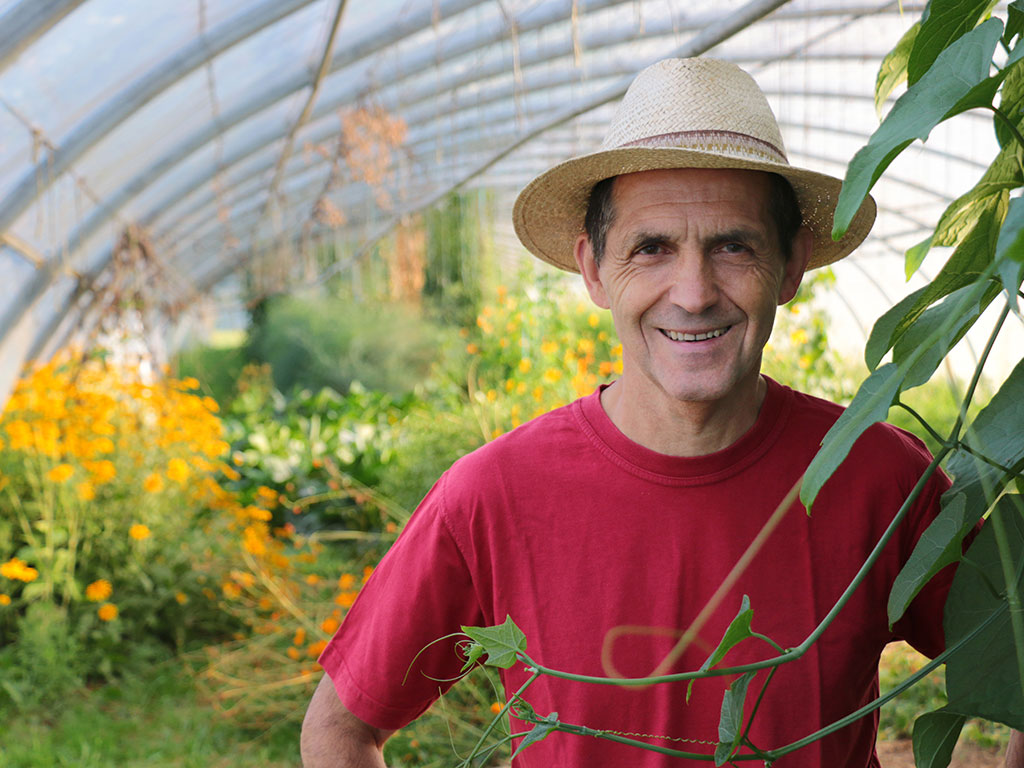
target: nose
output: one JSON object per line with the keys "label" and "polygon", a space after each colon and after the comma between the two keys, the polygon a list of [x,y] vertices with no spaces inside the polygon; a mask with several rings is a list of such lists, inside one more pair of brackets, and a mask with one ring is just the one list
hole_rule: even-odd
{"label": "nose", "polygon": [[711,260],[702,253],[684,253],[678,255],[673,266],[668,296],[671,302],[691,314],[699,314],[710,308],[718,301],[719,291]]}

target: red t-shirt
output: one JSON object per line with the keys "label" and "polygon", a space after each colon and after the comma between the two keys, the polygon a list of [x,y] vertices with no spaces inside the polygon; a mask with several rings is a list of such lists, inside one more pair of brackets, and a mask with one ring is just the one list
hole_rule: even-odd
{"label": "red t-shirt", "polygon": [[[383,729],[399,729],[425,710],[463,664],[449,641],[427,645],[465,625],[495,625],[510,616],[527,635],[527,652],[541,665],[581,674],[602,675],[601,652],[608,631],[617,631],[609,656],[620,675],[648,676],[691,623],[809,463],[842,408],[771,382],[755,425],[732,446],[710,455],[685,459],[658,454],[630,441],[608,420],[597,393],[536,419],[459,460],[431,490],[365,587],[321,659],[343,702],[358,718]],[[800,644],[816,627],[854,576],[930,460],[919,440],[888,425],[875,425],[857,442],[848,459],[824,487],[809,517],[797,501],[672,671],[696,670],[707,659],[748,594],[754,612],[752,628],[785,648]],[[786,745],[848,714],[877,695],[877,666],[883,645],[900,636],[931,656],[943,649],[942,607],[950,578],[934,579],[891,632],[885,605],[892,582],[934,513],[947,480],[935,477],[850,601],[817,643],[800,659],[781,666],[769,686],[749,737],[762,750]],[[630,735],[656,735],[651,743],[691,752],[714,753],[724,690],[734,677],[697,680],[687,704],[685,682],[635,689],[541,678],[524,695],[540,715],[557,710],[562,721]],[[516,766],[707,766],[588,737],[554,733],[521,753]],[[868,717],[775,763],[776,768],[874,766],[875,718]],[[725,664],[733,666],[777,655],[768,644],[749,638],[731,651]],[[522,663],[502,674],[506,691],[516,691],[529,676]],[[751,685],[750,707],[766,675],[762,670]]]}

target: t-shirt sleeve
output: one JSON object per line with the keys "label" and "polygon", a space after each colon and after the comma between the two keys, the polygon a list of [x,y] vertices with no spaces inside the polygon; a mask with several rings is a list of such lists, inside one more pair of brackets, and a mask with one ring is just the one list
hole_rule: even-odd
{"label": "t-shirt sleeve", "polygon": [[373,573],[318,661],[329,675],[343,704],[357,717],[375,727],[387,730],[399,729],[423,713],[459,676],[463,661],[457,651],[458,638],[445,637],[460,632],[460,627],[484,624],[479,602],[466,562],[444,520],[444,476],[416,509],[405,529]]}
{"label": "t-shirt sleeve", "polygon": [[[896,639],[904,640],[920,652],[933,658],[945,649],[943,622],[944,607],[955,571],[955,566],[951,565],[938,572],[921,590],[908,607],[903,617],[894,624],[893,629]],[[930,479],[909,513],[906,521],[908,525],[907,534],[902,540],[902,562],[906,562],[921,537],[940,511],[942,494],[949,488],[950,482],[947,476],[939,470]],[[908,436],[906,446],[923,469],[931,458],[924,446]]]}

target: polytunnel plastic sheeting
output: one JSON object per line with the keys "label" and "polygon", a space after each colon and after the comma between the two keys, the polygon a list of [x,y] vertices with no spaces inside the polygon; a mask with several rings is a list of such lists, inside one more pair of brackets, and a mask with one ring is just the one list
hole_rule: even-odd
{"label": "polytunnel plastic sheeting", "polygon": [[[460,186],[492,189],[500,228],[495,237],[511,259],[523,258],[508,225],[515,192],[541,169],[597,146],[613,104],[635,72],[649,62],[685,49],[734,60],[756,76],[777,113],[792,163],[838,175],[877,125],[872,93],[879,62],[921,12],[922,3],[839,0],[383,0],[372,3],[328,0],[165,0],[128,4],[113,0],[1,0],[0,5],[0,229],[6,245],[0,249],[0,359],[8,371],[29,351],[41,354],[99,324],[117,290],[149,296],[154,327],[181,328],[211,306],[203,297],[217,289],[219,307],[244,281],[231,279],[267,251],[279,258],[321,240],[342,246],[339,257],[350,263],[401,220]],[[836,268],[848,293],[841,302],[859,331],[894,298],[912,290],[902,279],[902,252],[932,226],[948,200],[971,185],[995,153],[990,120],[966,117],[899,159],[875,189],[880,214],[873,235],[856,255]],[[378,184],[366,184],[338,154],[343,127],[355,115],[402,120],[407,128]],[[314,212],[329,202],[346,221],[323,222]],[[333,46],[326,45],[339,7],[343,11]],[[294,280],[310,279],[296,268]]]}

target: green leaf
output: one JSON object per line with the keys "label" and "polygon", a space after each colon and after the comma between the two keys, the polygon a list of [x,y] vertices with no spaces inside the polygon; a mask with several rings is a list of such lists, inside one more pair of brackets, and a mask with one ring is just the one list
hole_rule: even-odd
{"label": "green leaf", "polygon": [[921,26],[921,22],[915,22],[907,31],[896,45],[883,59],[876,79],[875,94],[875,104],[877,115],[881,118],[885,101],[896,87],[907,79],[907,61]]}
{"label": "green leaf", "polygon": [[1024,200],[1018,197],[1010,201],[1009,210],[997,241],[995,258],[1000,262],[999,269],[1000,277],[1012,308],[1017,309],[1017,294],[1024,276]]}
{"label": "green leaf", "polygon": [[905,254],[905,276],[908,281],[916,272],[932,247],[935,236],[933,235],[908,249]]}
{"label": "green leaf", "polygon": [[961,542],[983,513],[983,509],[968,519],[966,509],[966,495],[961,492],[943,495],[941,511],[920,537],[913,550],[894,582],[888,601],[887,610],[890,627],[902,617],[910,603],[926,583],[943,567],[960,560],[962,549]]}
{"label": "green leaf", "polygon": [[893,360],[905,372],[900,390],[907,390],[927,382],[950,350],[971,327],[998,291],[990,289],[976,297],[981,284],[972,284],[953,292],[939,304],[924,311],[899,339],[893,349]]}
{"label": "green leaf", "polygon": [[966,720],[964,715],[948,712],[943,708],[919,716],[914,723],[912,736],[914,757],[916,768],[946,768],[949,764],[960,733]]}
{"label": "green leaf", "polygon": [[715,750],[714,761],[716,766],[720,766],[726,762],[738,746],[743,734],[743,714],[746,694],[750,682],[756,673],[752,671],[745,674],[733,681],[727,690],[723,698],[719,727],[719,743]]}
{"label": "green leaf", "polygon": [[[929,285],[908,296],[883,315],[872,331],[865,352],[865,360],[872,369],[889,350],[930,305],[953,292],[975,282],[988,266],[994,257],[1000,224],[1007,212],[1008,192],[1003,188],[994,193],[974,201],[974,210],[967,214],[962,207],[950,217],[963,224],[973,219],[974,225],[954,253]],[[968,195],[951,205],[947,213]]]}
{"label": "green leaf", "polygon": [[843,413],[823,439],[822,447],[806,470],[800,493],[801,500],[809,512],[816,496],[826,481],[847,456],[854,443],[866,429],[875,423],[884,420],[892,403],[898,392],[902,379],[895,364],[888,363],[875,369],[862,384],[850,405]]}
{"label": "green leaf", "polygon": [[1014,37],[1019,36],[1024,29],[1024,0],[1015,0],[1007,6],[1008,16],[1002,40],[1009,47]]}
{"label": "green leaf", "polygon": [[526,736],[512,755],[513,759],[527,747],[543,740],[552,732],[557,730],[558,723],[558,712],[552,712],[547,716],[542,718]]}
{"label": "green leaf", "polygon": [[922,78],[943,51],[952,43],[970,31],[995,3],[990,0],[930,0],[921,21],[921,28],[909,57],[907,68],[908,82],[912,85]]}
{"label": "green leaf", "polygon": [[896,337],[896,331],[912,307],[916,306],[922,295],[929,289],[925,286],[905,297],[879,318],[874,325],[865,348],[865,361],[870,371],[874,370],[878,365],[885,354],[891,348]]}
{"label": "green leaf", "polygon": [[[485,665],[507,669],[512,667],[517,659],[517,654],[526,651],[526,637],[508,615],[503,624],[490,627],[461,627],[462,631],[481,647],[481,651],[474,656],[477,660],[482,653],[487,655]],[[472,645],[468,655],[473,655],[475,651]]]}
{"label": "green leaf", "polygon": [[[736,644],[752,636],[751,625],[753,611],[750,607],[749,595],[743,595],[739,612],[730,624],[718,646],[700,667],[699,671],[705,671],[717,665]],[[687,688],[686,701],[689,702],[690,697],[695,680],[690,680]]]}
{"label": "green leaf", "polygon": [[[945,609],[946,644],[953,645],[998,611],[1000,615],[948,659],[946,671],[948,710],[1000,722],[1019,730],[1024,728],[1024,695],[1011,622],[1004,594],[993,595],[988,584],[1005,585],[993,519],[999,518],[1005,527],[1012,563],[1020,563],[1024,557],[1024,508],[1019,496],[1008,495],[1001,498],[967,554],[972,568],[963,563],[957,571]],[[1024,585],[1024,578],[1018,566],[1016,574],[1019,591]]]}
{"label": "green leaf", "polygon": [[[963,451],[956,451],[948,463],[947,470],[955,478],[952,487],[943,495],[941,512],[924,532],[894,583],[889,599],[888,612],[890,624],[898,620],[921,588],[942,568],[959,560],[961,556],[961,541],[972,529],[1009,481],[1000,470]],[[1020,361],[998,392],[977,416],[963,438],[967,445],[1004,466],[1013,467],[1024,461],[1024,442],[1019,438],[1024,432],[1024,361]]]}
{"label": "green leaf", "polygon": [[974,106],[989,91],[988,76],[994,51],[1003,26],[997,19],[990,19],[961,37],[940,53],[926,73],[899,98],[888,115],[863,148],[858,151],[849,165],[836,208],[832,238],[838,239],[844,234],[862,202],[879,176],[898,154],[916,138],[926,139],[934,127],[944,119]]}
{"label": "green leaf", "polygon": [[[1010,68],[1004,80],[999,101],[999,109],[1008,120],[1020,130],[1021,125],[1022,109],[1024,105],[1024,69],[1019,64]],[[1010,129],[998,115],[993,114],[993,120],[994,128],[1000,147],[1004,148],[1015,142],[1015,137]]]}

